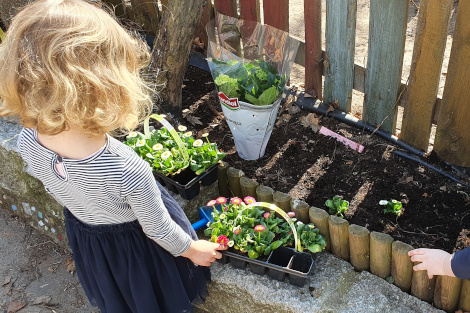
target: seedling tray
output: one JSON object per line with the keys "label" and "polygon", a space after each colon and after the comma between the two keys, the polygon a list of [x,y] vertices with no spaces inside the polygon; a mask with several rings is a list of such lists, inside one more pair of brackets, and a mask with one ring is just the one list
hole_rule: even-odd
{"label": "seedling tray", "polygon": [[200,183],[204,186],[209,186],[214,183],[217,179],[218,162],[209,167],[206,171],[200,175],[196,175],[195,173],[188,168],[176,175],[171,176],[167,176],[161,173],[153,171],[154,176],[157,181],[169,190],[176,193],[180,194],[182,198],[187,200],[191,200],[199,194],[200,190]]}
{"label": "seedling tray", "polygon": [[[218,261],[225,264],[230,262],[231,265],[240,269],[245,269],[248,265],[252,271],[257,274],[262,275],[266,274],[272,278],[283,282],[288,276],[290,284],[300,287],[304,286],[308,275],[310,274],[314,264],[314,258],[311,254],[302,252],[297,252],[293,249],[284,247],[281,247],[273,251],[272,251],[267,261],[263,261],[256,259],[252,259],[246,256],[241,255],[228,251],[222,251],[222,258]],[[281,264],[285,264],[285,266],[279,265]]]}

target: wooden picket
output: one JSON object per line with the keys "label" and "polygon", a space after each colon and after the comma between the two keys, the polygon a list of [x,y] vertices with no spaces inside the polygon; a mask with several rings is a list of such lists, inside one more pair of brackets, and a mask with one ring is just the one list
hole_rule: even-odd
{"label": "wooden picket", "polygon": [[349,112],[351,108],[352,95],[354,76],[354,59],[356,26],[356,11],[357,7],[356,0],[327,0],[326,17],[327,17],[326,26],[326,53],[324,57],[324,64],[325,84],[324,88],[325,102],[330,103],[338,101],[340,108],[344,111]]}
{"label": "wooden picket", "polygon": [[363,117],[366,122],[372,125],[381,125],[381,130],[393,134],[395,129],[397,108],[395,104],[401,80],[402,65],[409,4],[408,0],[385,1],[379,0],[370,0],[370,18],[368,58],[365,85],[365,98],[363,110]]}
{"label": "wooden picket", "polygon": [[440,115],[437,126],[436,140],[434,148],[439,158],[445,161],[462,166],[470,167],[470,128],[468,127],[470,116],[470,108],[468,95],[467,93],[470,88],[470,77],[468,74],[470,70],[470,26],[468,22],[468,17],[470,13],[470,1],[460,1],[457,14],[450,59],[447,73],[447,77],[444,91]]}
{"label": "wooden picket", "polygon": [[305,71],[305,91],[312,95],[316,95],[319,99],[323,99],[322,83],[323,66],[321,40],[321,0],[304,0],[305,39],[305,59],[304,63]]}
{"label": "wooden picket", "polygon": [[421,0],[420,5],[418,23],[416,33],[414,51],[408,89],[401,130],[401,139],[415,147],[425,151],[428,149],[432,123],[432,119],[435,107],[441,73],[441,69],[446,45],[447,33],[449,26],[451,12],[453,4],[453,0]]}
{"label": "wooden picket", "polygon": [[289,0],[263,0],[264,22],[266,24],[285,31],[289,31]]}
{"label": "wooden picket", "polygon": [[214,0],[214,5],[216,12],[220,13],[224,15],[235,17],[238,17],[237,10],[237,4],[235,0]]}
{"label": "wooden picket", "polygon": [[260,4],[258,0],[239,0],[240,6],[240,17],[242,20],[259,22],[260,20]]}

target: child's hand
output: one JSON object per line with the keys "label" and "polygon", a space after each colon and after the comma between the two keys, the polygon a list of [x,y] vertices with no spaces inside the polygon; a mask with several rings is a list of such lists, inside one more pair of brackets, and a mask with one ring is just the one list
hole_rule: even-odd
{"label": "child's hand", "polygon": [[412,267],[414,271],[426,270],[430,280],[435,275],[445,275],[455,277],[451,267],[451,263],[452,255],[442,250],[436,249],[426,249],[422,248],[409,251],[407,255],[411,256],[411,261],[416,262],[422,262]]}
{"label": "child's hand", "polygon": [[197,241],[193,241],[190,246],[188,250],[181,255],[182,256],[190,259],[194,263],[198,265],[205,266],[209,266],[218,259],[222,258],[222,254],[216,250],[226,250],[228,247],[223,247],[216,243],[211,242],[204,240],[199,240]]}

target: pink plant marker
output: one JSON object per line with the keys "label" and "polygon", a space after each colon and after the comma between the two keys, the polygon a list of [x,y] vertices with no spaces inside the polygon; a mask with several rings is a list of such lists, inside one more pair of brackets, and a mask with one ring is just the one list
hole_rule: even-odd
{"label": "pink plant marker", "polygon": [[344,137],[344,136],[338,134],[330,130],[323,126],[322,126],[319,132],[325,136],[329,136],[335,138],[340,142],[359,152],[360,153],[364,150],[364,146]]}

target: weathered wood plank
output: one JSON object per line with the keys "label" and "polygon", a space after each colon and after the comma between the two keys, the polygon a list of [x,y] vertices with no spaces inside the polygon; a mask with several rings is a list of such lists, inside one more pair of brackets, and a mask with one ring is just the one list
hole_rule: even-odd
{"label": "weathered wood plank", "polygon": [[326,103],[333,103],[337,99],[342,110],[346,112],[350,111],[351,107],[352,93],[354,77],[354,61],[355,41],[357,4],[356,0],[326,0],[326,53],[324,59],[324,72],[325,76],[324,99]]}
{"label": "weathered wood plank", "polygon": [[209,0],[204,7],[202,14],[200,23],[197,31],[195,37],[199,37],[200,42],[204,44],[204,49],[206,50],[208,46],[208,38],[206,30],[206,26],[209,22],[211,20],[211,16],[213,12],[213,7]]}
{"label": "weathered wood plank", "polygon": [[470,166],[470,128],[468,127],[470,116],[470,101],[468,95],[468,91],[470,87],[470,23],[468,23],[468,17],[470,14],[470,1],[460,1],[453,36],[453,40],[442,103],[438,124],[434,149],[437,153],[440,159],[461,166]]}
{"label": "weathered wood plank", "polygon": [[238,17],[236,0],[214,0],[214,5],[216,12],[220,13],[224,15],[235,17]]}
{"label": "weathered wood plank", "polygon": [[264,22],[265,24],[270,25],[274,27],[289,32],[289,0],[263,0]]}
{"label": "weathered wood plank", "polygon": [[260,20],[260,4],[259,0],[239,0],[240,10],[240,19],[250,21],[259,22]]}
{"label": "weathered wood plank", "polygon": [[401,81],[402,64],[404,51],[405,35],[409,4],[409,0],[382,1],[384,0],[370,0],[370,14],[369,35],[368,58],[365,83],[365,99],[363,117],[366,122],[372,125],[381,125],[381,130],[393,134],[395,130],[397,108],[395,104]]}
{"label": "weathered wood plank", "polygon": [[445,48],[451,13],[453,5],[453,0],[421,0],[420,5],[419,14],[410,74],[407,92],[401,131],[401,139],[415,147],[420,149],[426,151],[428,147],[432,123],[432,119],[438,91]]}
{"label": "weathered wood plank", "polygon": [[304,0],[305,39],[305,91],[310,94],[316,93],[318,99],[322,99],[322,84],[323,64],[321,61],[322,56],[321,37],[321,0]]}

